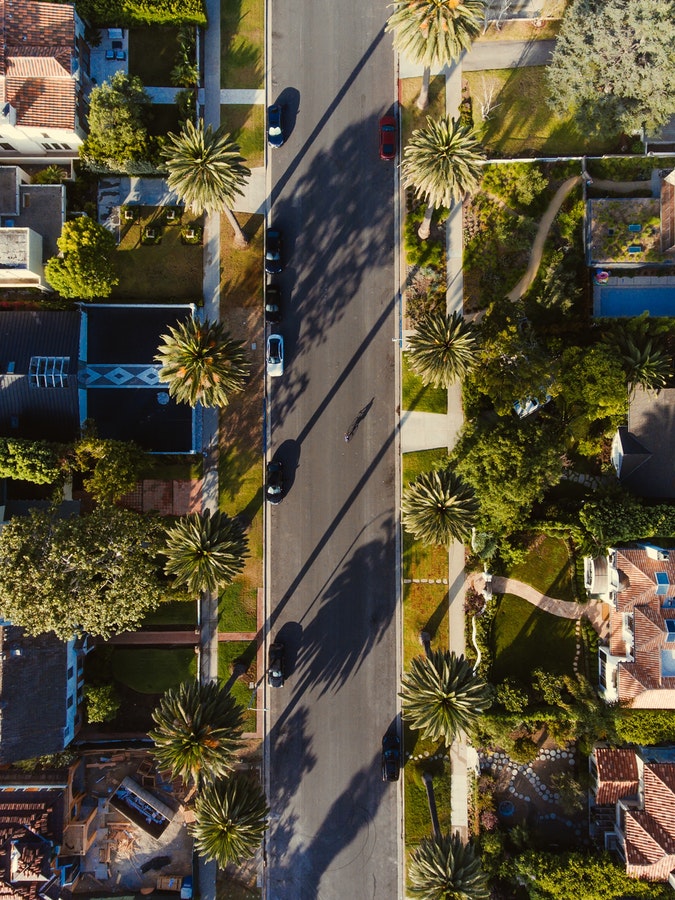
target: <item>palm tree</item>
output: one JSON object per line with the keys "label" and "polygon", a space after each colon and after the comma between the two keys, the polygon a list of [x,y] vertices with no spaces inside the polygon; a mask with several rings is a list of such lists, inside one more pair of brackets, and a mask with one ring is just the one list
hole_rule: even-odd
{"label": "palm tree", "polygon": [[223,781],[216,782],[208,786],[197,798],[194,809],[195,821],[191,828],[197,850],[205,860],[215,859],[222,869],[229,863],[238,864],[253,856],[261,842],[266,828],[269,810],[264,793],[258,782],[243,774],[238,773]]}
{"label": "palm tree", "polygon": [[421,473],[404,491],[401,508],[404,528],[427,545],[448,545],[454,540],[464,541],[468,536],[478,514],[479,505],[472,488],[449,468]]}
{"label": "palm tree", "polygon": [[490,689],[486,682],[474,672],[473,668],[463,655],[459,656],[449,651],[431,650],[428,655],[415,657],[412,661],[410,671],[403,676],[401,696],[403,703],[403,715],[413,729],[422,732],[422,738],[434,741],[443,740],[448,747],[459,731],[467,729],[491,704]]}
{"label": "palm tree", "polygon": [[408,340],[409,360],[411,368],[421,377],[425,383],[440,387],[448,387],[454,380],[463,378],[475,363],[478,350],[478,343],[475,327],[455,311],[452,315],[439,311],[426,314],[418,321],[415,332]]}
{"label": "palm tree", "polygon": [[427,129],[415,129],[405,150],[402,168],[402,181],[404,187],[412,186],[417,197],[424,199],[427,203],[427,210],[418,232],[420,239],[429,238],[431,219],[434,209],[444,206],[450,208],[455,201],[460,202],[466,193],[474,189],[480,177],[482,155],[479,144],[472,131],[453,118],[447,115],[436,121],[427,116]]}
{"label": "palm tree", "polygon": [[411,885],[411,892],[425,900],[489,900],[490,894],[486,875],[482,869],[472,844],[463,844],[458,834],[453,835],[445,834],[423,839],[412,855],[409,868],[409,877]]}
{"label": "palm tree", "polygon": [[196,513],[183,516],[177,523],[167,530],[166,547],[163,552],[167,559],[164,571],[169,575],[175,575],[177,586],[186,586],[192,595],[197,595],[203,591],[215,591],[219,585],[230,583],[236,574],[242,570],[249,543],[239,522],[218,511],[213,514],[207,510],[204,514]]}
{"label": "palm tree", "polygon": [[624,328],[620,326],[611,331],[605,339],[617,352],[627,377],[629,387],[633,392],[638,387],[658,393],[667,385],[672,374],[672,360],[666,349],[664,341],[657,336],[650,335],[646,329]]}
{"label": "palm tree", "polygon": [[221,125],[215,132],[210,125],[205,129],[202,120],[197,127],[189,118],[178,135],[169,132],[167,144],[162,151],[168,172],[168,185],[192,212],[196,214],[222,212],[226,215],[235,233],[236,242],[241,246],[245,246],[247,241],[231,209],[235,196],[243,194],[243,188],[251,173],[240,153],[240,148]]}
{"label": "palm tree", "polygon": [[186,783],[192,778],[197,786],[202,776],[212,779],[224,776],[232,770],[234,763],[234,754],[239,745],[242,728],[242,709],[227,691],[216,682],[201,684],[195,680],[181,683],[177,688],[166,691],[152,715],[156,728],[148,734],[155,743],[154,754],[161,766],[171,769],[174,776],[181,776]]}
{"label": "palm tree", "polygon": [[178,402],[187,403],[194,407],[198,402],[207,407],[222,407],[228,405],[230,393],[242,391],[249,369],[242,342],[232,339],[219,323],[200,320],[194,316],[169,329],[169,334],[164,334],[155,359],[161,366],[159,374],[160,381],[169,383],[169,392]]}
{"label": "palm tree", "polygon": [[457,60],[465,49],[469,48],[474,38],[480,33],[484,10],[484,0],[396,0],[393,4],[394,10],[387,23],[386,30],[394,32],[394,47],[414,63],[424,65],[422,90],[417,102],[418,108],[425,109],[428,103],[428,92],[431,66],[443,67]]}

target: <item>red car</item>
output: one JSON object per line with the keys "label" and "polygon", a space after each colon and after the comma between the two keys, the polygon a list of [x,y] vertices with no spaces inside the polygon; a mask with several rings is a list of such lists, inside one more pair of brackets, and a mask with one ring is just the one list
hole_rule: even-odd
{"label": "red car", "polygon": [[380,158],[386,160],[393,160],[396,155],[396,144],[397,140],[396,125],[396,119],[392,116],[385,116],[380,119],[379,129]]}

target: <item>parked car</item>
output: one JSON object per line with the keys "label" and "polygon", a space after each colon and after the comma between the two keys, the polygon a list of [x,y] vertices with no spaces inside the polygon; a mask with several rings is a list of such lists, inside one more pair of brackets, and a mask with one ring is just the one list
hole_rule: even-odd
{"label": "parked car", "polygon": [[400,768],[400,737],[394,732],[387,732],[382,739],[382,780],[386,782],[393,782],[399,780]]}
{"label": "parked car", "polygon": [[266,237],[265,270],[268,274],[278,274],[283,270],[282,249],[282,242],[280,230],[273,228],[267,229]]}
{"label": "parked car", "polygon": [[380,158],[386,160],[393,160],[396,155],[396,146],[397,138],[396,119],[392,116],[385,116],[380,119],[379,129]]}
{"label": "parked car", "polygon": [[283,109],[281,105],[277,104],[273,104],[268,107],[267,114],[267,128],[268,142],[270,146],[276,148],[282,146],[285,139],[283,131]]}
{"label": "parked car", "polygon": [[267,372],[270,377],[277,377],[283,375],[284,367],[284,348],[283,337],[279,334],[275,333],[270,335],[267,340],[266,355]]}
{"label": "parked car", "polygon": [[270,644],[268,651],[268,667],[267,671],[268,685],[275,688],[283,687],[284,683],[284,666],[285,648],[283,642],[277,641]]}
{"label": "parked car", "polygon": [[280,460],[267,462],[267,473],[266,496],[269,502],[276,505],[281,502],[284,496],[283,464]]}
{"label": "parked car", "polygon": [[267,285],[265,289],[265,317],[267,322],[274,324],[280,323],[282,317],[281,312],[281,293],[278,285]]}

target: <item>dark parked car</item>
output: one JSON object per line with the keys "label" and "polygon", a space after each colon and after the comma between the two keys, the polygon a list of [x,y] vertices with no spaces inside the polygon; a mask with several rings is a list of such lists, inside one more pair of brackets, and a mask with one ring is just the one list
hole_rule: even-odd
{"label": "dark parked car", "polygon": [[276,148],[282,146],[284,142],[283,123],[283,110],[280,104],[275,104],[268,107],[267,114],[267,132],[269,145]]}
{"label": "dark parked car", "polygon": [[277,641],[270,644],[268,652],[268,685],[276,688],[284,686],[284,643]]}
{"label": "dark parked car", "polygon": [[400,772],[400,739],[396,733],[392,732],[388,732],[382,739],[382,780],[388,782],[398,781]]}
{"label": "dark parked car", "polygon": [[280,460],[267,462],[267,479],[266,492],[267,500],[274,505],[280,503],[284,496],[283,466]]}
{"label": "dark parked car", "polygon": [[283,270],[282,251],[282,242],[280,230],[274,228],[267,229],[266,240],[265,265],[265,271],[269,274],[278,274]]}
{"label": "dark parked car", "polygon": [[380,120],[379,129],[380,158],[386,160],[393,160],[396,155],[396,143],[397,139],[396,132],[396,119],[392,116],[385,116]]}
{"label": "dark parked car", "polygon": [[274,324],[280,323],[282,317],[281,312],[281,296],[279,287],[276,285],[267,285],[265,291],[265,317],[267,322]]}

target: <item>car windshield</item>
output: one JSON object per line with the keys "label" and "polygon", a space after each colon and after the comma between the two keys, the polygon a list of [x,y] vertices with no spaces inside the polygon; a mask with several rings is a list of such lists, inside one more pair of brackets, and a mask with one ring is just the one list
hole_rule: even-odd
{"label": "car windshield", "polygon": [[278,250],[270,249],[268,249],[266,254],[266,258],[270,260],[277,259],[278,259],[280,254]]}
{"label": "car windshield", "polygon": [[278,340],[270,341],[269,350],[269,354],[270,360],[276,362],[280,361],[280,343]]}
{"label": "car windshield", "polygon": [[269,131],[270,135],[274,135],[275,136],[281,134],[281,128],[278,126],[270,126]]}

